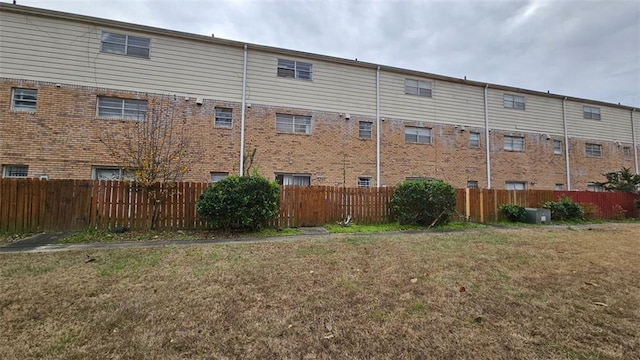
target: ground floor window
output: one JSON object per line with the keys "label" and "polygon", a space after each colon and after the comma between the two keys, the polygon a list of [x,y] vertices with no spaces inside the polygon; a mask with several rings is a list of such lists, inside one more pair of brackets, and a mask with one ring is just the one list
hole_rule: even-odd
{"label": "ground floor window", "polygon": [[370,188],[371,186],[371,178],[369,177],[359,177],[358,180],[358,187],[361,188]]}
{"label": "ground floor window", "polygon": [[229,176],[229,173],[227,172],[211,172],[210,175],[210,181],[211,183],[218,182]]}
{"label": "ground floor window", "polygon": [[97,180],[105,181],[109,180],[116,181],[123,181],[121,180],[133,181],[135,178],[134,174],[130,171],[126,170],[122,168],[114,167],[94,167],[92,171],[92,179]]}
{"label": "ground floor window", "polygon": [[560,183],[556,183],[555,186],[555,190],[558,191],[564,190],[564,184]]}
{"label": "ground floor window", "polygon": [[307,174],[294,174],[276,173],[275,178],[276,182],[281,185],[293,185],[306,186],[310,186],[311,182],[311,176]]}
{"label": "ground floor window", "polygon": [[511,181],[507,181],[506,184],[505,189],[508,190],[526,190],[526,182]]}
{"label": "ground floor window", "polygon": [[2,176],[5,178],[26,178],[28,174],[28,166],[26,165],[3,165],[3,169]]}
{"label": "ground floor window", "polygon": [[604,190],[604,188],[602,184],[593,182],[587,184],[587,191],[599,192],[603,192]]}
{"label": "ground floor window", "polygon": [[477,189],[478,187],[478,181],[470,180],[468,181],[467,182],[467,188],[472,189]]}

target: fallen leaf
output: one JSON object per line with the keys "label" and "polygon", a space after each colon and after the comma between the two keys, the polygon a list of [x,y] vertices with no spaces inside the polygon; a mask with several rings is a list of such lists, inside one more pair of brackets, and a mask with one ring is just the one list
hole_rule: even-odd
{"label": "fallen leaf", "polygon": [[417,278],[413,278],[409,281],[412,283],[417,283],[418,279]]}
{"label": "fallen leaf", "polygon": [[484,320],[485,319],[481,316],[478,316],[473,320],[477,323],[482,323]]}
{"label": "fallen leaf", "polygon": [[313,274],[315,272],[312,270],[311,269],[310,274]]}
{"label": "fallen leaf", "polygon": [[323,337],[325,338],[323,339],[329,339],[334,337],[334,335],[330,333],[329,333],[327,335],[326,333]]}
{"label": "fallen leaf", "polygon": [[598,287],[599,286],[595,283],[591,282],[583,282],[587,285],[594,286],[594,287]]}
{"label": "fallen leaf", "polygon": [[332,329],[332,324],[329,322],[325,322],[325,327],[327,331],[332,331],[333,327]]}
{"label": "fallen leaf", "polygon": [[94,258],[89,258],[84,262],[87,263],[88,263],[96,261],[96,259]]}
{"label": "fallen leaf", "polygon": [[466,291],[466,289],[463,285],[461,288],[460,286],[459,292],[462,293]]}
{"label": "fallen leaf", "polygon": [[604,307],[608,307],[608,304],[601,302],[594,302],[594,304],[600,306]]}

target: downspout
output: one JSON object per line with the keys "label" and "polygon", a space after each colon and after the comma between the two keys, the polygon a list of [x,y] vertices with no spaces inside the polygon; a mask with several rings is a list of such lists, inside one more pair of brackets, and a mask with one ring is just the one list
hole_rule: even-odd
{"label": "downspout", "polygon": [[566,116],[566,103],[567,97],[564,97],[562,101],[562,110],[563,126],[564,136],[565,154],[566,176],[567,190],[571,190],[570,166],[569,145],[568,129],[567,125]]}
{"label": "downspout", "polygon": [[486,84],[484,90],[484,108],[485,132],[486,154],[486,165],[487,187],[489,189],[491,189],[491,176],[490,153],[490,137],[489,128],[488,105],[488,84]]}
{"label": "downspout", "polygon": [[245,175],[244,174],[244,157],[245,149],[244,151],[245,143],[245,121],[246,99],[246,91],[247,69],[247,46],[245,43],[244,47],[243,62],[243,68],[242,91],[242,97],[241,104],[242,102],[241,117],[240,150],[240,167],[239,171],[241,176]]}
{"label": "downspout", "polygon": [[640,174],[639,164],[638,161],[638,147],[636,135],[635,130],[635,126],[634,117],[633,115],[636,110],[635,108],[631,110],[631,124],[632,130],[633,148],[635,167],[635,169],[636,175]]}
{"label": "downspout", "polygon": [[378,189],[381,185],[380,176],[381,171],[380,166],[380,151],[381,139],[380,116],[380,89],[379,85],[380,73],[380,67],[378,65],[376,75],[376,174],[377,184]]}

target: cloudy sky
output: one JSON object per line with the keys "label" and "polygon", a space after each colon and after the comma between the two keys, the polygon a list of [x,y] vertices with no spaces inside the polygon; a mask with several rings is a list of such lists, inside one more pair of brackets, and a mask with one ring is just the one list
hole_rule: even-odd
{"label": "cloudy sky", "polygon": [[17,0],[19,4],[112,19],[235,40],[364,61],[468,79],[586,98],[640,107],[640,0],[558,0],[554,1],[484,0],[388,0],[252,0],[246,1],[190,0]]}

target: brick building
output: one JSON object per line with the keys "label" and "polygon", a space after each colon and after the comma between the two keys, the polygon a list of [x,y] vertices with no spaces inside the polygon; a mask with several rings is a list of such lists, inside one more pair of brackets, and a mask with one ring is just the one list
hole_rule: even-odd
{"label": "brick building", "polygon": [[101,139],[110,131],[125,131],[129,122],[141,120],[156,99],[167,99],[187,115],[188,124],[202,152],[185,180],[209,181],[240,172],[244,154],[256,149],[254,168],[263,175],[285,183],[360,186],[391,186],[409,178],[429,177],[443,179],[458,187],[485,187],[519,189],[598,189],[593,183],[604,180],[603,173],[629,167],[638,172],[640,117],[633,107],[460,79],[362,62],[233,41],[29,7],[0,3],[0,159],[3,177],[104,178],[123,176],[122,165],[113,160]]}

